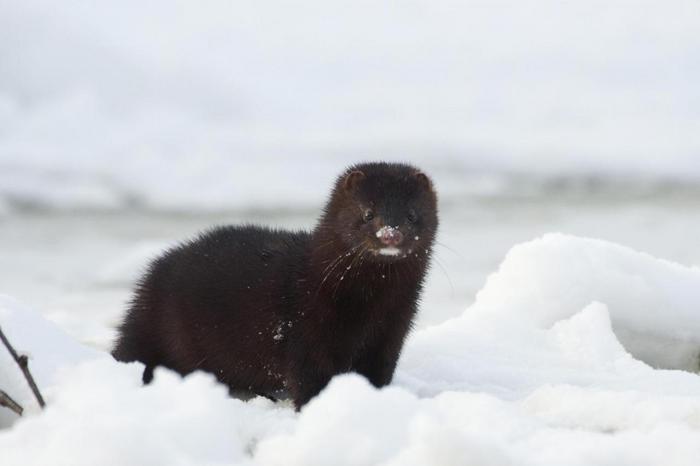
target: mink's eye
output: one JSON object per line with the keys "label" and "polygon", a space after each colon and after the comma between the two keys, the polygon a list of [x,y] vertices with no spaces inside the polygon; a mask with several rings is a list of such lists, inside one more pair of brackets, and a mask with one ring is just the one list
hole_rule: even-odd
{"label": "mink's eye", "polygon": [[415,211],[416,210],[411,209],[407,214],[407,221],[410,223],[416,223],[416,222],[418,219],[417,215]]}
{"label": "mink's eye", "polygon": [[366,222],[367,222],[371,221],[374,217],[374,213],[373,212],[371,209],[366,209],[364,212],[363,216],[363,220]]}

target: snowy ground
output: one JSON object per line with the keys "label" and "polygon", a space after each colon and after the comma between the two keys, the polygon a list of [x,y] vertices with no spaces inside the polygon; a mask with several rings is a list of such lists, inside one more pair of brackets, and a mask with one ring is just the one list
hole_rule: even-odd
{"label": "snowy ground", "polygon": [[[183,379],[165,370],[157,372],[155,383],[145,389],[139,385],[139,366],[118,364],[103,353],[85,348],[30,310],[8,297],[0,298],[0,316],[4,328],[19,348],[32,354],[32,366],[50,402],[46,413],[33,412],[0,435],[3,464],[222,464],[308,465],[329,464],[627,465],[695,465],[700,451],[700,378],[697,374],[700,352],[700,320],[696,304],[700,299],[700,269],[658,259],[608,242],[561,235],[550,235],[513,247],[477,296],[474,304],[456,318],[415,332],[407,343],[392,387],[376,391],[357,375],[340,376],[297,416],[290,407],[259,399],[245,402],[229,398],[210,376],[198,373]],[[0,382],[31,408],[30,396],[4,356]]]}
{"label": "snowy ground", "polygon": [[[94,212],[28,211],[0,218],[0,291],[27,303],[82,342],[104,349],[111,344],[114,324],[120,319],[134,281],[147,262],[164,247],[217,223],[253,222],[291,228],[308,228],[315,222],[320,206],[302,210],[285,209],[204,214],[153,212]],[[602,193],[565,190],[515,197],[509,196],[441,198],[441,222],[435,261],[431,270],[418,323],[419,328],[439,323],[462,313],[513,245],[552,231],[610,240],[688,265],[700,263],[700,193],[689,191],[663,194],[648,187],[649,191],[630,198],[629,193]]]}
{"label": "snowy ground", "polygon": [[[50,407],[39,414],[8,356],[0,349],[0,387],[17,397],[29,410],[22,420],[0,409],[0,465],[230,465],[382,464],[387,465],[696,465],[700,454],[700,315],[700,163],[700,5],[696,0],[642,1],[413,1],[393,4],[368,1],[243,2],[216,0],[189,2],[0,1],[0,323],[21,351],[27,352]],[[133,281],[147,261],[165,246],[216,223],[253,222],[285,227],[311,227],[334,178],[347,163],[376,159],[413,161],[433,177],[440,193],[440,240],[416,329],[406,345],[393,386],[377,392],[355,375],[340,376],[298,415],[285,404],[231,399],[208,375],[196,374],[184,379],[160,370],[153,385],[141,388],[138,365],[118,365],[106,355]],[[578,237],[547,235],[558,230]]]}
{"label": "snowy ground", "polygon": [[[298,415],[287,405],[256,399],[246,402],[233,399],[207,375],[197,373],[183,380],[168,371],[159,371],[153,386],[140,387],[140,367],[115,363],[106,354],[134,278],[147,260],[167,245],[213,223],[250,221],[290,227],[311,226],[317,213],[314,209],[254,210],[205,214],[125,211],[101,212],[27,209],[10,213],[0,220],[1,292],[14,296],[0,298],[0,322],[19,349],[32,355],[32,366],[50,406],[40,414],[11,360],[0,350],[0,385],[27,405],[29,415],[19,422],[8,410],[0,411],[0,447],[4,465],[238,464],[283,465],[341,464],[614,465],[695,465],[700,449],[699,315],[700,283],[700,199],[694,189],[663,190],[656,186],[622,191],[567,187],[509,195],[442,196],[439,243],[436,263],[431,270],[417,329],[408,340],[392,387],[377,392],[358,376],[341,376]],[[617,242],[675,261],[678,265],[607,243],[557,235],[515,246],[550,231],[563,231]]]}

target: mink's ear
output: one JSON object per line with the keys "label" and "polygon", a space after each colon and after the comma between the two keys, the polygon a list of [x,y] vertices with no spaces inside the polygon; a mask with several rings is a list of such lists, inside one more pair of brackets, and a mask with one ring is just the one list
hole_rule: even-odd
{"label": "mink's ear", "polygon": [[432,189],[432,184],[428,176],[423,173],[419,171],[417,171],[413,175],[420,185],[428,189]]}
{"label": "mink's ear", "polygon": [[354,191],[365,178],[367,176],[363,172],[358,170],[355,170],[346,175],[344,182],[344,187],[346,191]]}

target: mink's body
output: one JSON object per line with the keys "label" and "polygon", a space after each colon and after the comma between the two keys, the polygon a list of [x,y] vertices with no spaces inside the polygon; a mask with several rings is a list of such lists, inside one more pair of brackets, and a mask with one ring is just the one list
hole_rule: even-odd
{"label": "mink's body", "polygon": [[429,179],[415,168],[400,164],[373,163],[353,166],[340,176],[318,225],[312,232],[288,232],[252,226],[218,227],[172,249],[154,261],[136,289],[113,354],[119,360],[145,363],[144,381],[150,381],[154,366],[163,365],[184,374],[200,369],[213,373],[233,390],[272,396],[287,390],[299,408],[324,387],[333,375],[353,370],[365,376],[378,388],[390,382],[406,335],[410,329],[429,262],[437,223],[436,197]]}

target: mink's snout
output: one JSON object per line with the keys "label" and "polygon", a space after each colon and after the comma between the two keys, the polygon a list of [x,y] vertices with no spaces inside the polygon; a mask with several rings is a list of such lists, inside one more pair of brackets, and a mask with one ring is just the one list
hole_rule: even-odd
{"label": "mink's snout", "polygon": [[377,231],[377,236],[383,244],[389,247],[395,247],[401,244],[403,240],[403,235],[398,228],[386,226]]}

